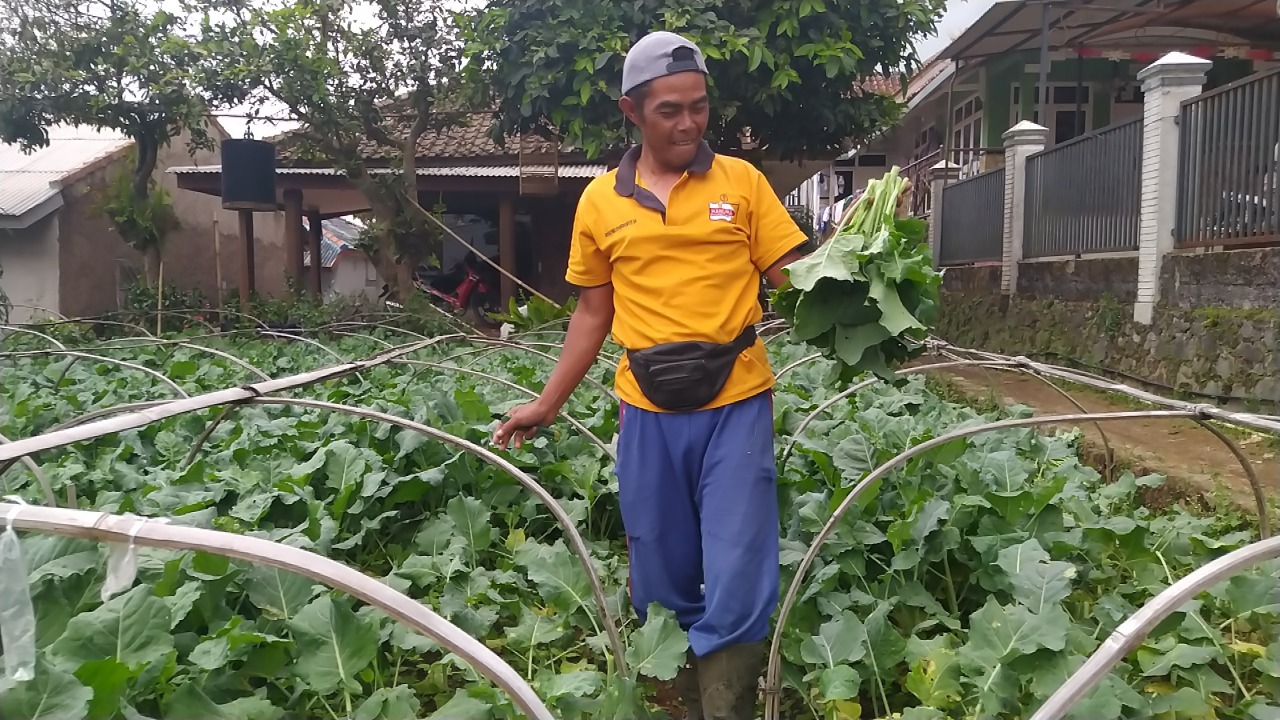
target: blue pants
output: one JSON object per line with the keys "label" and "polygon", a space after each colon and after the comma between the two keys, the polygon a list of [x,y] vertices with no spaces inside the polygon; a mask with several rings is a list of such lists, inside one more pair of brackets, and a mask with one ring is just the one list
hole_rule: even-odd
{"label": "blue pants", "polygon": [[652,412],[622,404],[617,469],[621,509],[629,548],[631,600],[642,622],[651,601],[673,611],[688,634],[692,649],[700,658],[729,645],[766,640],[779,593],[779,524],[773,439],[772,392],[766,392],[728,406],[685,414]]}

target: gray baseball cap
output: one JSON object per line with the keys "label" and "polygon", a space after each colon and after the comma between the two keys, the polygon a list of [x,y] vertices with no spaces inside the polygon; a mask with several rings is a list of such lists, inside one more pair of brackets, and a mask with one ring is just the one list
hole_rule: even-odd
{"label": "gray baseball cap", "polygon": [[695,72],[708,73],[703,54],[693,42],[677,34],[665,31],[656,31],[639,39],[625,55],[621,92],[625,95],[637,86],[655,79],[682,72]]}

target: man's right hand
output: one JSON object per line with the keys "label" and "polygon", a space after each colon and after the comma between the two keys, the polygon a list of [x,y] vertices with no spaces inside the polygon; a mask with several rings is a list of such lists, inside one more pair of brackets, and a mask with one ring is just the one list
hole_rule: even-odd
{"label": "man's right hand", "polygon": [[524,441],[532,437],[540,428],[550,426],[556,419],[558,411],[540,399],[531,403],[515,407],[509,413],[507,419],[503,421],[495,431],[493,438],[495,445],[506,450],[513,438],[517,448],[521,447]]}

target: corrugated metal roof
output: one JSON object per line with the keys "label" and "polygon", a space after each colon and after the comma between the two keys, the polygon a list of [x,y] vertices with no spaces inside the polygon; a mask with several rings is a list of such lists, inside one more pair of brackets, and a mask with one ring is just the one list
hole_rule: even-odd
{"label": "corrugated metal roof", "polygon": [[[483,177],[487,178],[518,177],[521,169],[519,165],[419,167],[416,174],[423,176],[448,177]],[[592,178],[605,174],[608,170],[608,166],[603,164],[563,164],[558,167],[558,176],[564,178]],[[334,168],[276,168],[277,175],[338,175],[342,172]],[[217,174],[221,172],[220,164],[208,166],[185,166],[168,168],[167,172],[178,174]],[[525,165],[526,170],[538,175],[550,173],[555,167],[548,165]],[[390,169],[371,169],[371,173],[384,173],[395,171]]]}
{"label": "corrugated metal roof", "polygon": [[[322,268],[332,268],[342,252],[355,249],[355,241],[361,231],[361,227],[347,220],[338,218],[322,221],[321,256]],[[303,263],[306,268],[311,266],[311,257],[309,249],[304,251]],[[309,221],[304,216],[303,221],[303,226],[309,229]]]}
{"label": "corrugated metal roof", "polygon": [[48,146],[25,154],[17,144],[0,145],[0,215],[18,216],[38,206],[58,193],[64,178],[129,145],[131,141],[119,133],[80,127],[56,127],[50,129],[50,142]]}

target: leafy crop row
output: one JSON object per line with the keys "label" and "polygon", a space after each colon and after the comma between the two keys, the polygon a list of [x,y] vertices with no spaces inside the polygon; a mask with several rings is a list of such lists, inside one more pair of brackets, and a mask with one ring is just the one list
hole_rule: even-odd
{"label": "leafy crop row", "polygon": [[[549,513],[502,471],[419,435],[372,421],[309,408],[235,407],[194,455],[191,449],[217,411],[188,415],[38,457],[60,498],[72,484],[80,505],[266,536],[352,565],[423,601],[503,656],[562,718],[641,717],[655,684],[671,679],[688,644],[669,614],[657,610],[641,628],[627,606],[625,548],[610,457],[564,423],[509,456],[557,496],[586,539],[615,614],[623,619],[631,677],[618,674],[584,574]],[[1125,476],[1108,485],[1075,454],[1076,434],[1005,430],[950,443],[908,461],[851,514],[825,546],[785,631],[783,650],[788,718],[1022,718],[1053,692],[1116,625],[1174,579],[1253,538],[1247,528],[1177,509],[1156,514],[1139,506],[1137,492],[1162,478]],[[510,703],[456,658],[372,610],[300,577],[200,553],[141,550],[136,584],[103,603],[106,549],[84,541],[31,535],[22,538],[38,619],[39,675],[27,683],[0,680],[0,718],[226,718],[270,720],[518,717]],[[1272,566],[1234,578],[1179,611],[1075,710],[1078,718],[1275,718],[1280,711],[1280,568]],[[897,386],[875,385],[837,404],[803,432],[781,475],[784,583],[832,510],[867,471],[911,445],[990,418],[939,398],[918,378]],[[496,414],[526,398],[481,377],[412,365],[388,365],[292,394],[376,409],[484,443]],[[45,355],[0,356],[0,435],[22,438],[97,408],[172,395],[156,378],[119,366]],[[191,395],[253,380],[245,368],[193,348],[155,345],[91,350],[164,372]],[[499,347],[445,361],[462,350],[454,344],[418,353],[413,359],[455,363],[536,389],[551,365],[538,355]],[[809,412],[836,393],[823,360],[798,367],[776,389],[777,429],[784,442]],[[312,345],[284,340],[196,340],[235,354],[272,377],[333,363]],[[613,399],[585,383],[565,409],[606,444],[618,427]],[[358,337],[330,337],[323,342],[343,358],[370,356],[384,346]],[[5,489],[38,503],[43,496],[25,469],[16,465],[0,477]],[[777,368],[802,357],[804,347],[771,342]],[[39,341],[14,337],[4,340],[8,351]],[[610,370],[602,364],[593,377],[607,384]]]}

